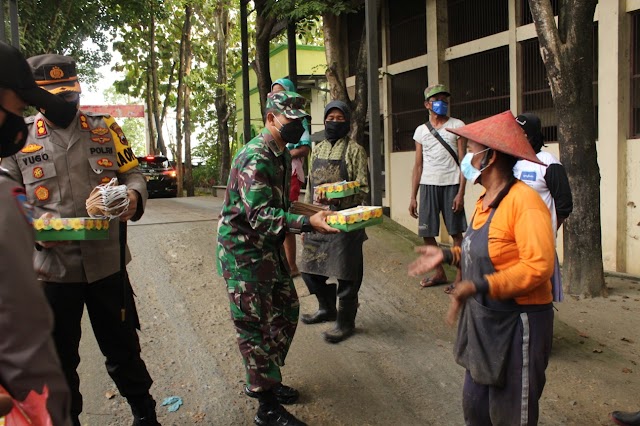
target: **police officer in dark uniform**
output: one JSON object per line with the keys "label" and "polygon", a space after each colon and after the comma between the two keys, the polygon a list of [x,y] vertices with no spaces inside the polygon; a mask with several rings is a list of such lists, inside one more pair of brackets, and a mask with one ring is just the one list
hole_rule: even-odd
{"label": "police officer in dark uniform", "polygon": [[[74,424],[78,426],[82,405],[77,369],[80,359],[78,351],[81,334],[81,320],[85,304],[99,346],[106,359],[107,371],[131,407],[134,417],[134,425],[158,425],[155,412],[155,402],[148,391],[153,382],[140,355],[141,350],[136,329],[140,328],[131,286],[127,278],[123,280],[120,273],[120,250],[117,224],[112,222],[108,241],[79,241],[66,244],[47,244],[37,247],[34,264],[45,284],[45,292],[54,313],[55,325],[53,336],[66,378],[72,393],[71,412]],[[25,185],[27,199],[34,205],[35,218],[49,213],[55,217],[88,217],[85,202],[97,184],[109,182],[114,177],[128,188],[129,209],[120,217],[120,221],[137,220],[142,216],[147,197],[146,182],[137,166],[137,160],[118,124],[108,115],[85,113],[79,109],[80,88],[74,58],[52,54],[44,54],[27,59],[38,85],[75,106],[77,111],[71,124],[65,127],[57,126],[50,120],[50,111],[45,110],[26,120],[29,127],[27,145],[5,162],[11,176]],[[131,258],[127,249],[127,262]],[[125,309],[124,320],[120,314]]]}
{"label": "police officer in dark uniform", "polygon": [[[0,383],[17,401],[23,401],[31,391],[42,393],[45,386],[48,390],[47,409],[54,425],[71,426],[69,414],[70,394],[59,363],[51,336],[53,328],[53,316],[33,270],[32,257],[34,242],[30,211],[26,202],[25,192],[21,185],[10,177],[6,170],[0,169],[0,236],[0,253],[2,257],[0,264]],[[50,111],[52,120],[62,125],[68,125],[75,115],[75,110],[61,100],[38,87],[22,54],[14,48],[0,41],[0,153],[0,157],[7,157],[19,151],[25,144],[28,129],[21,115],[28,104]],[[2,411],[9,409],[7,398],[3,396]]]}

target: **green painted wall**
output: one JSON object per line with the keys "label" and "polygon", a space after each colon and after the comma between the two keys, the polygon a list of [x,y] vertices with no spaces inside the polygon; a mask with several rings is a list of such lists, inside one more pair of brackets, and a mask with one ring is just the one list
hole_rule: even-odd
{"label": "green painted wall", "polygon": [[[297,69],[298,75],[305,76],[317,76],[324,77],[326,66],[326,59],[324,51],[324,47],[315,46],[297,45]],[[288,51],[286,45],[279,45],[270,51],[270,66],[272,81],[288,75]],[[257,85],[257,78],[253,69],[250,69],[249,74],[251,125],[257,131],[263,127],[262,116],[260,108],[259,95]],[[242,80],[242,72],[237,72],[232,76],[235,80],[236,92],[237,120],[235,129],[237,133],[242,133],[243,125],[243,116],[242,107],[243,103]]]}

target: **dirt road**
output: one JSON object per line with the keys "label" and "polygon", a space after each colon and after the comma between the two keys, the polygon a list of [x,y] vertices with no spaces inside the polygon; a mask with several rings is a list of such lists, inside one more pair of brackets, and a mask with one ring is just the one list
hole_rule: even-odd
{"label": "dirt road", "polygon": [[[365,273],[355,336],[339,345],[325,344],[320,333],[329,326],[300,324],[283,373],[285,383],[301,390],[301,401],[290,410],[311,425],[462,425],[461,404],[462,368],[454,363],[451,351],[455,332],[444,324],[443,317],[449,300],[440,287],[422,290],[406,273],[407,263],[414,259],[413,248],[420,240],[391,221],[369,230],[369,241],[365,243]],[[200,197],[188,199],[149,200],[144,218],[129,228],[129,244],[134,258],[128,269],[135,289],[142,326],[141,340],[144,358],[155,381],[152,392],[159,402],[170,396],[180,396],[185,404],[172,414],[164,407],[157,407],[162,425],[250,425],[258,403],[242,394],[244,374],[228,312],[228,303],[223,280],[215,274],[215,234],[221,198]],[[541,403],[541,425],[608,425],[607,414],[614,409],[640,409],[640,285],[633,281],[609,278],[610,298],[578,301],[571,298],[557,307],[553,354],[547,373],[547,385]],[[85,403],[83,425],[125,425],[131,422],[129,408],[108,377],[88,321],[85,321],[80,372]],[[296,279],[303,313],[316,309],[315,298],[309,296],[302,280]]]}

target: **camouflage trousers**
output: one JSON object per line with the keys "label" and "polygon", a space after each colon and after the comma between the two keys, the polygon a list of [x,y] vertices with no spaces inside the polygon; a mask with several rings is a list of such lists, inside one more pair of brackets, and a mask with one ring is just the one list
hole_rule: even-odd
{"label": "camouflage trousers", "polygon": [[299,312],[299,299],[293,282],[290,278],[282,282],[248,282],[226,279],[230,303],[231,317],[236,330],[237,340],[246,371],[246,380],[249,390],[258,392],[272,388],[282,381],[280,369],[283,365],[297,327]]}

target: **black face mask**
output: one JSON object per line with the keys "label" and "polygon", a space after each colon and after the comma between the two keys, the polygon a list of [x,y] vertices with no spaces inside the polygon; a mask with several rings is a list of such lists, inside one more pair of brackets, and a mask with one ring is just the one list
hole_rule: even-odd
{"label": "black face mask", "polygon": [[[295,144],[299,142],[301,138],[305,131],[304,127],[301,120],[297,119],[281,126],[279,130],[281,136],[283,140],[287,143]],[[275,119],[279,122],[279,120]]]}
{"label": "black face mask", "polygon": [[0,108],[5,114],[5,120],[0,129],[0,158],[8,157],[13,155],[23,148],[27,138],[28,129],[23,117],[7,111],[4,107],[0,106]]}
{"label": "black face mask", "polygon": [[47,119],[48,120],[57,126],[63,128],[67,128],[71,123],[75,117],[78,111],[79,107],[79,99],[78,101],[66,102],[61,105],[56,109],[47,110],[47,111],[40,110]]}
{"label": "black face mask", "polygon": [[336,141],[346,136],[350,129],[350,122],[346,121],[344,122],[330,121],[326,121],[325,124],[325,134],[328,140],[332,141]]}

